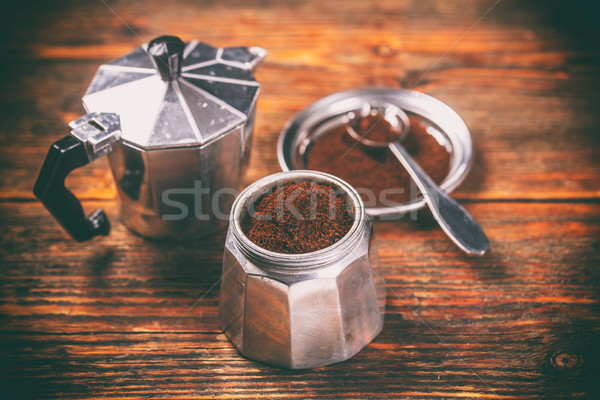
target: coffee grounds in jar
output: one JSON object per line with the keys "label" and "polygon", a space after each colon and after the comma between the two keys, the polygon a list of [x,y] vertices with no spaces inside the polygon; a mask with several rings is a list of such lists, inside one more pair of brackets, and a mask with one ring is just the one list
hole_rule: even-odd
{"label": "coffee grounds in jar", "polygon": [[370,115],[362,117],[358,120],[358,133],[364,138],[378,143],[388,143],[398,139],[398,135],[390,126],[389,122],[384,119],[379,115]]}
{"label": "coffee grounds in jar", "polygon": [[[395,206],[408,203],[420,193],[415,187],[411,188],[411,178],[399,162],[388,149],[367,149],[359,144],[346,132],[345,125],[340,124],[319,136],[308,149],[305,168],[328,173],[337,176],[349,183],[357,189],[367,207]],[[444,144],[440,143],[428,130],[431,125],[417,116],[410,116],[410,132],[402,142],[403,147],[409,152],[414,159],[437,184],[441,183],[449,173],[451,154]],[[384,129],[391,129],[388,122],[376,116],[379,121],[365,137],[372,140],[380,140],[386,136]],[[372,126],[372,121],[361,121],[361,127]]]}
{"label": "coffee grounds in jar", "polygon": [[296,183],[287,181],[273,191],[258,198],[248,212],[242,217],[241,226],[243,232],[252,242],[265,249],[279,253],[296,254],[313,252],[331,246],[347,234],[354,222],[354,216],[349,208],[347,195],[329,185],[313,182],[304,182]]}

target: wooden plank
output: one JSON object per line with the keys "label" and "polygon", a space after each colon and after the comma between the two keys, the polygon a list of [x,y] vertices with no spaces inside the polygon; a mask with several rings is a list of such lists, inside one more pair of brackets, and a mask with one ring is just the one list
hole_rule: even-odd
{"label": "wooden plank", "polygon": [[[86,210],[102,206],[114,221],[111,235],[80,244],[72,243],[39,204],[1,202],[0,219],[5,229],[0,235],[3,279],[0,283],[2,322],[0,348],[6,368],[2,373],[9,389],[43,397],[145,397],[196,398],[305,397],[368,398],[380,392],[396,398],[536,398],[581,396],[593,393],[592,379],[600,359],[595,341],[600,330],[598,312],[600,281],[600,205],[580,203],[469,203],[465,206],[480,221],[491,239],[492,252],[481,259],[461,255],[426,215],[376,223],[376,244],[383,264],[389,291],[385,328],[372,344],[350,361],[312,371],[298,372],[275,369],[241,357],[221,332],[217,319],[220,266],[224,233],[193,244],[172,244],[147,241],[128,232],[117,220],[117,208],[113,202],[85,202]],[[24,386],[35,375],[36,386]]]}
{"label": "wooden plank", "polygon": [[[275,151],[277,136],[287,120],[311,102],[336,91],[367,86],[413,87],[444,100],[464,118],[474,135],[476,160],[471,174],[455,195],[462,199],[597,199],[600,195],[597,180],[600,170],[596,155],[600,148],[595,132],[600,126],[595,107],[600,101],[598,86],[598,64],[581,61],[598,56],[574,38],[561,34],[539,14],[511,3],[521,11],[509,14],[501,3],[497,13],[492,13],[454,46],[455,42],[485,9],[488,2],[466,3],[463,8],[405,3],[370,5],[351,0],[342,7],[332,2],[294,3],[253,9],[251,4],[239,7],[185,5],[192,8],[173,19],[157,16],[136,2],[119,4],[115,10],[147,39],[159,32],[176,32],[186,39],[199,38],[216,45],[261,45],[270,51],[268,59],[256,74],[263,87],[259,103],[252,165],[246,183],[279,170]],[[48,10],[49,15],[37,30],[22,33],[17,52],[0,99],[0,168],[12,172],[0,175],[1,199],[32,198],[31,187],[50,143],[68,133],[66,124],[84,112],[79,102],[98,65],[137,46],[141,42],[126,29],[119,26],[120,22],[99,2],[89,10],[82,7]],[[87,199],[113,199],[116,194],[104,161],[86,168],[70,180],[75,192]],[[200,37],[192,27],[204,26]]]}
{"label": "wooden plank", "polygon": [[[105,1],[130,27],[126,27],[102,2],[63,2],[9,3],[0,15],[0,44],[4,57],[0,67],[0,243],[0,386],[5,398],[311,398],[500,398],[507,399],[596,398],[599,362],[600,225],[598,141],[599,63],[595,14],[587,3],[503,0],[474,27],[474,23],[496,2],[490,0],[422,1],[403,0],[368,2],[362,0],[266,2],[259,0],[216,2],[177,1],[163,2],[134,0],[125,2]],[[80,100],[98,65],[166,32],[220,46],[259,45],[269,50],[269,57],[256,73],[261,85],[253,156],[244,185],[279,169],[274,150],[279,132],[288,119],[316,99],[337,91],[367,86],[412,87],[444,100],[461,115],[474,134],[476,161],[469,177],[455,194],[487,231],[493,251],[481,259],[461,255],[426,214],[375,223],[376,241],[389,291],[385,330],[365,349],[348,362],[309,371],[285,371],[244,359],[223,335],[217,321],[219,281],[225,231],[199,242],[178,244],[147,241],[130,233],[119,223],[115,189],[104,158],[72,174],[68,184],[84,200],[85,210],[105,207],[113,223],[112,235],[81,244],[73,243],[32,196],[31,187],[50,143],[68,133],[65,125],[83,112]]]}
{"label": "wooden plank", "polygon": [[[475,143],[475,162],[471,175],[456,196],[465,199],[542,199],[557,198],[566,199],[597,198],[600,194],[597,183],[600,167],[596,158],[599,148],[597,137],[590,134],[598,128],[599,120],[585,111],[596,101],[597,91],[586,90],[576,102],[568,103],[561,93],[570,93],[574,97],[590,83],[590,76],[583,76],[576,82],[559,78],[540,78],[551,87],[531,93],[528,88],[521,92],[506,83],[512,80],[525,88],[528,81],[537,80],[514,72],[507,78],[504,71],[484,70],[478,78],[476,72],[462,69],[430,73],[427,92],[454,106],[471,128]],[[25,111],[9,115],[4,124],[15,124],[15,131],[22,132],[17,136],[2,135],[0,151],[2,168],[12,170],[0,178],[5,189],[0,195],[5,198],[32,198],[31,188],[49,145],[68,132],[66,125],[68,121],[77,117],[79,108],[75,93],[59,99],[58,104],[68,104],[65,109],[58,109],[54,117],[42,110],[40,118],[24,119]],[[279,170],[275,149],[279,132],[287,120],[316,98],[338,90],[364,86],[363,81],[324,90],[334,71],[330,75],[324,74],[314,82],[323,92],[303,95],[304,100],[292,96],[286,97],[284,88],[303,85],[289,78],[284,84],[265,79],[263,93],[259,101],[252,163],[247,182]],[[115,198],[111,176],[104,160],[85,168],[85,172],[75,173],[71,183],[74,190],[86,199]],[[293,76],[290,69],[267,64],[258,77]],[[86,87],[88,81],[82,75],[81,89]],[[22,141],[27,142],[27,147],[18,146]],[[491,116],[489,109],[496,110]]]}

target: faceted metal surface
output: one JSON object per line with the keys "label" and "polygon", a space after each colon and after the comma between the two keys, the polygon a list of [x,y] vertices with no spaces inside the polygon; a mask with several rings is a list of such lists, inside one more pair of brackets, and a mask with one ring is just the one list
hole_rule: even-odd
{"label": "faceted metal surface", "polygon": [[369,258],[367,242],[328,267],[302,274],[277,274],[254,263],[242,254],[228,235],[224,255],[219,318],[224,331],[241,353],[250,358],[281,367],[293,369],[312,368],[346,360],[353,356],[374,339],[382,329],[385,299],[385,288],[383,282],[372,269],[377,267],[374,254]]}
{"label": "faceted metal surface", "polygon": [[130,229],[146,237],[171,240],[185,240],[208,235],[226,227],[230,208],[239,187],[240,178],[248,163],[259,84],[255,81],[252,71],[267,54],[260,48],[237,47],[230,49],[218,49],[192,40],[177,55],[182,61],[177,69],[165,81],[157,68],[156,53],[152,59],[147,50],[149,45],[144,45],[124,56],[100,67],[83,99],[84,106],[90,112],[113,112],[119,115],[121,122],[121,139],[112,145],[113,152],[108,155],[110,164],[119,194],[122,222]]}
{"label": "faceted metal surface", "polygon": [[267,55],[263,49],[243,47],[219,49],[192,40],[185,46],[180,77],[171,81],[162,81],[145,44],[122,57],[100,67],[83,99],[84,106],[88,112],[110,112],[120,114],[122,129],[122,140],[144,149],[203,145],[223,134],[245,123],[255,104],[259,91],[259,86],[251,70]]}
{"label": "faceted metal surface", "polygon": [[[358,221],[344,239],[327,249],[305,254],[286,255],[265,251],[256,254],[240,240],[240,223],[230,222],[224,250],[219,312],[219,320],[224,332],[241,353],[250,358],[280,367],[293,369],[312,368],[347,360],[373,340],[382,329],[385,309],[386,289],[381,273],[377,253],[370,245],[372,224],[360,210]],[[266,186],[256,187],[269,178],[282,175],[284,179],[295,179],[299,173],[309,176],[330,177],[332,182],[344,182],[330,175],[311,171],[296,171],[289,173],[275,174],[253,184],[255,194],[262,193]],[[232,212],[232,221],[237,221],[240,201],[246,190],[237,199]],[[357,204],[363,204],[356,193]]]}
{"label": "faceted metal surface", "polygon": [[117,143],[113,152],[109,154],[109,161],[118,190],[121,207],[121,219],[126,226],[145,237],[164,239],[183,240],[195,237],[206,236],[223,229],[227,226],[228,214],[239,186],[240,178],[243,171],[241,147],[242,127],[238,127],[229,134],[222,136],[202,147],[187,147],[154,151],[141,151],[124,142]]}
{"label": "faceted metal surface", "polygon": [[71,135],[81,141],[84,145],[89,161],[93,161],[100,157],[110,153],[112,150],[112,144],[120,140],[121,131],[119,115],[110,113],[91,113],[83,116],[69,123],[71,129]]}

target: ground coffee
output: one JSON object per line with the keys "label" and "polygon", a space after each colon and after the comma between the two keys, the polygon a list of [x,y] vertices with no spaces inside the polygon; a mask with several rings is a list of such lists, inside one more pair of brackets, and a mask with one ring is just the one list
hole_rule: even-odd
{"label": "ground coffee", "polygon": [[375,142],[379,144],[387,143],[398,140],[398,134],[390,126],[389,122],[383,119],[379,114],[375,115],[369,115],[358,119],[358,133],[364,138]]}
{"label": "ground coffee", "polygon": [[249,208],[247,214],[242,217],[241,226],[243,232],[252,242],[265,249],[280,253],[293,254],[313,252],[331,246],[347,234],[354,222],[354,216],[348,205],[348,199],[346,194],[326,184],[311,182],[285,182],[273,191],[262,196]]}
{"label": "ground coffee", "polygon": [[[392,206],[409,202],[418,195],[418,190],[411,188],[411,178],[387,148],[377,151],[369,150],[360,145],[347,133],[344,125],[339,125],[324,133],[308,149],[305,168],[329,173],[337,176],[354,186],[359,191],[366,207]],[[433,133],[442,136],[428,121],[416,116],[410,116],[411,130],[402,143],[415,160],[435,182],[441,183],[448,174],[450,166],[451,153],[445,137],[435,137]],[[382,119],[375,125],[367,118],[361,123],[361,128],[372,127],[366,138],[378,141],[391,137],[385,131],[390,129],[389,123]]]}

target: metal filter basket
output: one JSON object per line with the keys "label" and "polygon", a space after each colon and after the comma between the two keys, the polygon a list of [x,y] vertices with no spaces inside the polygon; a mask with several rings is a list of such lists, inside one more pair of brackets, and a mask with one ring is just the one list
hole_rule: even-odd
{"label": "metal filter basket", "polygon": [[[232,208],[228,233],[225,244],[220,296],[219,319],[224,332],[241,353],[248,357],[268,364],[291,369],[313,368],[347,360],[371,342],[382,329],[385,310],[386,289],[376,251],[371,248],[372,222],[365,217],[363,204],[357,192],[348,184],[335,176],[315,171],[294,171],[275,174],[261,179],[248,187],[238,196]],[[347,195],[355,216],[354,223],[346,235],[333,245],[314,252],[298,254],[283,254],[264,249],[252,242],[243,232],[240,221],[247,209],[257,198],[285,181],[325,183]]]}

